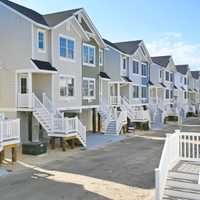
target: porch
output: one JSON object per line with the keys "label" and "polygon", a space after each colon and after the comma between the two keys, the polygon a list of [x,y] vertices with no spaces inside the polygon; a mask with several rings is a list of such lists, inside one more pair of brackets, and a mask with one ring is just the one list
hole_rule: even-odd
{"label": "porch", "polygon": [[43,95],[44,92],[48,97],[52,97],[52,91],[53,83],[52,79],[53,77],[52,73],[44,72],[46,73],[32,72],[20,72],[16,74],[17,89],[16,94],[17,98],[17,107],[19,111],[30,110],[34,109],[33,108],[33,95],[36,95],[41,102]]}
{"label": "porch", "polygon": [[178,129],[173,135],[167,134],[167,136],[163,150],[159,166],[155,171],[156,189],[156,200],[169,199],[187,199],[196,200],[200,199],[199,186],[200,186],[199,182],[200,162],[200,134],[191,132],[180,132]]}

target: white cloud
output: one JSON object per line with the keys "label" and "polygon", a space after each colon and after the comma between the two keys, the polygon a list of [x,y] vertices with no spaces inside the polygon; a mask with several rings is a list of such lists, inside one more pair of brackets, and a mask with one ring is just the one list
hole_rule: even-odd
{"label": "white cloud", "polygon": [[181,39],[181,35],[182,34],[169,32],[170,33],[165,33],[157,40],[147,43],[147,47],[149,51],[152,56],[171,55],[172,55],[174,60],[176,64],[189,64],[191,68],[196,69],[200,68],[200,43],[192,44],[191,44],[185,42]]}

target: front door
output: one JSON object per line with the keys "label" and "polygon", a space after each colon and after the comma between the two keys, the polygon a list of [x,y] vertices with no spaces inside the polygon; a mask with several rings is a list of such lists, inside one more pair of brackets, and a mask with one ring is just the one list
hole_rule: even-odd
{"label": "front door", "polygon": [[19,81],[19,91],[17,91],[21,94],[27,94],[28,92],[28,76],[26,74],[22,74],[21,76],[20,74]]}
{"label": "front door", "polygon": [[28,74],[21,74],[19,75],[18,84],[18,107],[27,108],[29,107],[30,98],[29,97],[28,82]]}

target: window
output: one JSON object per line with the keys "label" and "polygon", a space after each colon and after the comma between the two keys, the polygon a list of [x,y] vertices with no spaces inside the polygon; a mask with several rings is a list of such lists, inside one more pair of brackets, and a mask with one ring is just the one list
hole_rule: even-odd
{"label": "window", "polygon": [[160,81],[162,79],[163,75],[163,71],[161,69],[160,71]]}
{"label": "window", "polygon": [[126,70],[127,62],[126,58],[125,57],[122,59],[123,63],[123,70]]}
{"label": "window", "polygon": [[138,74],[139,74],[139,62],[135,61],[133,61],[133,73]]}
{"label": "window", "polygon": [[165,80],[168,81],[169,81],[169,72],[166,71],[165,74]]}
{"label": "window", "polygon": [[142,64],[142,74],[143,76],[147,76],[148,74],[148,69],[147,64]]}
{"label": "window", "polygon": [[185,76],[184,80],[184,84],[187,85],[187,78]]}
{"label": "window", "polygon": [[172,100],[173,96],[173,90],[171,90],[170,93],[170,97]]}
{"label": "window", "polygon": [[143,98],[147,98],[147,87],[142,87],[142,92],[141,97]]}
{"label": "window", "polygon": [[38,49],[44,51],[45,51],[45,32],[43,31],[38,31]]}
{"label": "window", "polygon": [[133,86],[133,98],[139,98],[139,86]]}
{"label": "window", "polygon": [[99,51],[99,65],[102,66],[103,64],[103,50],[101,48]]}
{"label": "window", "polygon": [[95,79],[85,79],[87,78],[83,79],[83,97],[86,98],[95,98]]}
{"label": "window", "polygon": [[169,99],[170,95],[169,97],[170,94],[168,93],[170,93],[168,89],[166,89],[165,92],[165,98],[168,99]]}
{"label": "window", "polygon": [[60,57],[65,58],[74,59],[75,51],[75,41],[71,39],[68,39],[64,37],[60,37],[60,41],[59,39],[60,45]]}
{"label": "window", "polygon": [[170,81],[173,82],[174,78],[173,79],[174,75],[172,72],[170,75]]}
{"label": "window", "polygon": [[91,45],[84,44],[83,47],[83,64],[91,66],[94,66],[95,64],[96,57],[95,54],[95,46],[91,46]]}
{"label": "window", "polygon": [[185,90],[184,94],[184,98],[187,99],[187,92]]}
{"label": "window", "polygon": [[27,78],[21,78],[21,94],[26,94],[27,92]]}
{"label": "window", "polygon": [[63,97],[73,97],[74,95],[74,89],[75,87],[74,82],[74,78],[65,76],[60,76],[60,96]]}

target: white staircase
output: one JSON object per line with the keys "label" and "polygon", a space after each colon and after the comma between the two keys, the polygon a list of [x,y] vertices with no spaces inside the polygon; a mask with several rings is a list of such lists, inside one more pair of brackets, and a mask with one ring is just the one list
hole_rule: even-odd
{"label": "white staircase", "polygon": [[55,107],[50,100],[46,95],[43,95],[43,103],[39,100],[35,94],[33,92],[32,96],[33,114],[34,116],[42,126],[48,134],[48,136],[61,137],[66,137],[64,138],[70,137],[74,137],[78,139],[84,147],[85,145],[86,147],[86,129],[82,124],[78,118],[79,117],[71,118],[64,118],[64,117]]}
{"label": "white staircase", "polygon": [[102,121],[102,126],[103,132],[105,132],[107,134],[118,134],[120,133],[123,126],[123,125],[127,124],[127,112],[125,111],[117,111],[117,108],[115,108],[109,105],[105,104],[102,103],[99,109],[99,113],[101,117]]}
{"label": "white staircase", "polygon": [[148,110],[143,110],[135,107],[135,108],[130,104],[128,99],[126,97],[122,97],[121,100],[121,108],[122,110],[127,112],[128,118],[133,122],[145,122],[150,121],[150,117],[149,112]]}

